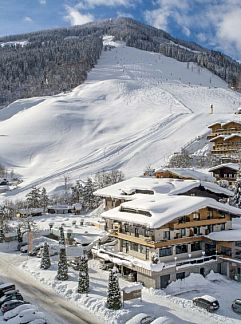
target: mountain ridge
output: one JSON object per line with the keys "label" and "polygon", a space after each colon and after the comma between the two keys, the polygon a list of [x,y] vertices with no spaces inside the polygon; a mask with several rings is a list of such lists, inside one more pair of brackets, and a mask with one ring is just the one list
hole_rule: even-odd
{"label": "mountain ridge", "polygon": [[205,67],[223,79],[231,86],[238,89],[241,70],[241,64],[221,53],[203,48],[196,43],[179,40],[164,31],[128,18],[111,19],[89,23],[79,26],[34,32],[27,34],[13,35],[0,38],[0,82],[2,86],[0,100],[0,105],[4,106],[17,99],[45,95],[51,95],[72,89],[86,80],[87,74],[96,64],[103,46],[102,39],[105,34],[112,35],[119,41],[125,41],[128,46],[152,52],[160,53],[183,62],[195,62],[201,67]]}

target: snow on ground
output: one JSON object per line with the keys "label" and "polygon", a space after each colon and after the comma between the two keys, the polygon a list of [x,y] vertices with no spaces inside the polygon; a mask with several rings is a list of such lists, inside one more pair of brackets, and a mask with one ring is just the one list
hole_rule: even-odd
{"label": "snow on ground", "polygon": [[[158,54],[127,47],[122,43],[114,43],[109,36],[105,42],[117,47],[103,52],[97,64],[89,74],[86,82],[68,93],[47,97],[18,100],[0,111],[0,138],[1,154],[0,163],[12,168],[24,178],[19,189],[8,192],[7,197],[21,198],[33,185],[44,186],[51,190],[64,185],[64,174],[72,180],[77,180],[104,169],[120,168],[129,176],[140,174],[147,165],[161,167],[171,154],[194,138],[204,135],[208,130],[208,125],[219,120],[239,119],[240,115],[233,115],[234,111],[241,105],[241,95],[227,88],[227,84],[212,73],[191,63],[189,65]],[[209,114],[210,103],[214,105],[214,114]]]}
{"label": "snow on ground", "polygon": [[238,319],[241,324],[241,314],[238,314],[232,311],[231,306],[232,302],[236,299],[241,297],[241,283],[236,282],[228,279],[225,276],[212,272],[204,278],[199,274],[192,274],[184,280],[178,280],[170,284],[166,289],[166,293],[179,297],[185,300],[190,300],[194,297],[205,295],[210,295],[216,298],[220,302],[220,307],[217,314],[229,317],[229,318]]}
{"label": "snow on ground", "polygon": [[[226,279],[220,275],[210,275],[206,280],[200,275],[194,278],[193,275],[189,277],[189,284],[187,278],[187,285],[183,280],[183,290],[180,289],[181,284],[177,281],[174,285],[170,286],[170,295],[162,290],[158,290],[143,288],[143,295],[142,302],[138,299],[126,302],[123,309],[116,311],[111,311],[105,307],[108,279],[108,271],[99,270],[99,265],[97,260],[93,260],[89,261],[90,289],[88,296],[76,293],[78,277],[78,272],[69,268],[69,280],[62,282],[55,280],[57,264],[53,263],[50,270],[43,270],[39,269],[40,259],[32,258],[27,261],[23,262],[21,268],[32,274],[32,276],[42,283],[51,287],[59,294],[63,296],[70,301],[73,302],[99,317],[101,323],[116,323],[120,324],[125,323],[128,319],[137,314],[144,311],[156,317],[165,316],[173,320],[174,323],[202,323],[206,322],[211,323],[241,323],[237,319],[241,319],[240,315],[233,313],[230,308],[232,300],[237,297],[240,290],[240,284]],[[221,304],[221,308],[218,312],[219,316],[215,313],[210,313],[193,305],[189,298],[185,297],[188,293],[193,296],[197,296],[201,294],[208,293],[213,295],[218,298]],[[120,278],[120,284],[121,288],[133,285]],[[183,298],[177,297],[178,291],[183,294]],[[228,315],[230,318],[224,317]]]}

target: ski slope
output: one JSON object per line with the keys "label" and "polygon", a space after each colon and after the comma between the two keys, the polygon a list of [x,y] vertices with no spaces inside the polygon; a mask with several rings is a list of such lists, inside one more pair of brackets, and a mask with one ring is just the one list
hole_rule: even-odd
{"label": "ski slope", "polygon": [[[215,121],[241,118],[233,114],[241,104],[241,95],[229,89],[224,81],[207,70],[199,67],[193,63],[182,63],[157,53],[153,53],[131,48],[120,42],[114,43],[111,36],[105,36],[105,43],[114,46],[111,50],[103,51],[98,63],[88,75],[86,82],[67,93],[48,97],[31,98],[18,100],[0,111],[0,162],[20,174],[24,180],[19,189],[8,193],[9,197],[25,195],[32,185],[45,186],[50,191],[62,186],[66,175],[72,180],[82,179],[99,171],[114,168],[121,168],[127,176],[139,175],[148,164],[158,168],[167,161],[169,156],[196,137],[208,132],[207,126]],[[214,104],[214,115],[209,114],[210,104]]]}

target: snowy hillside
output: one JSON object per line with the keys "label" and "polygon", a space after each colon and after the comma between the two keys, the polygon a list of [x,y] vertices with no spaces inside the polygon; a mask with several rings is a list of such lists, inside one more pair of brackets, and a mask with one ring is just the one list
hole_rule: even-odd
{"label": "snowy hillside", "polygon": [[[210,72],[192,63],[182,63],[162,55],[127,47],[122,43],[114,43],[110,37],[105,37],[105,43],[116,46],[111,50],[103,51],[97,65],[89,74],[86,82],[70,92],[49,97],[35,98],[18,100],[0,111],[0,162],[23,176],[24,181],[18,192],[10,192],[10,196],[18,193],[23,195],[33,185],[44,185],[50,190],[63,184],[63,176],[67,175],[73,180],[85,177],[103,169],[121,168],[127,176],[140,174],[148,164],[159,167],[166,161],[170,155],[197,136],[207,133],[207,126],[218,120],[227,120],[240,117],[233,114],[241,104],[241,95],[228,89],[225,82]],[[210,103],[214,105],[214,115],[209,114]]]}

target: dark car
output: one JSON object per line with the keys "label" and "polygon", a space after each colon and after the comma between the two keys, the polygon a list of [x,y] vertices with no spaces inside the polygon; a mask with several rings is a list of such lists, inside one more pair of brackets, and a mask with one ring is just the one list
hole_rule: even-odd
{"label": "dark car", "polygon": [[234,312],[239,313],[241,314],[241,299],[237,299],[233,301],[232,306],[231,306]]}
{"label": "dark car", "polygon": [[205,309],[210,312],[212,312],[218,309],[219,309],[219,302],[214,297],[207,295],[203,295],[205,296],[197,297],[193,298],[193,304],[200,307]]}
{"label": "dark car", "polygon": [[0,307],[6,302],[12,300],[23,300],[23,299],[22,295],[18,292],[16,292],[16,293],[4,295],[4,296],[0,298]]}
{"label": "dark car", "polygon": [[3,314],[4,313],[13,309],[25,303],[23,302],[25,301],[19,300],[11,300],[6,302],[1,306],[1,310]]}
{"label": "dark car", "polygon": [[14,290],[15,290],[15,285],[11,283],[3,283],[5,284],[1,284],[0,287],[0,299],[7,291]]}

